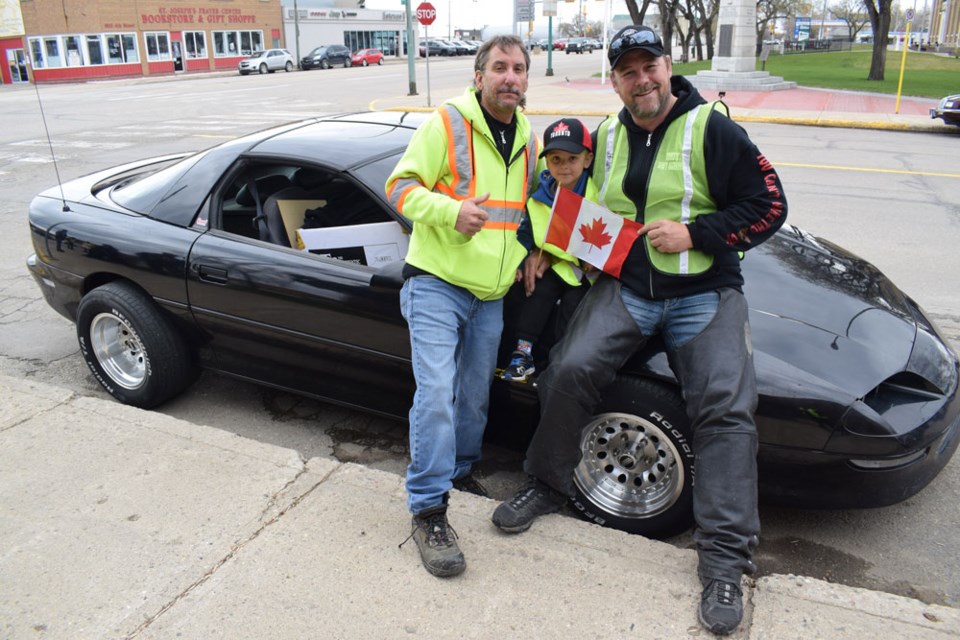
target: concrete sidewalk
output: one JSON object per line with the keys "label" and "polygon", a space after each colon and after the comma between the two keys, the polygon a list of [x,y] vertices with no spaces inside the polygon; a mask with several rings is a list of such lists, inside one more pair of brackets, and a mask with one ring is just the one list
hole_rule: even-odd
{"label": "concrete sidewalk", "polygon": [[[496,502],[454,491],[450,513],[469,563],[465,575],[446,580],[431,577],[421,566],[414,542],[397,547],[410,534],[401,476],[327,459],[302,460],[297,452],[248,440],[233,434],[33,382],[0,375],[0,637],[7,639],[205,638],[253,639],[508,638],[658,638],[711,637],[697,623],[698,588],[695,552],[600,527],[561,515],[547,516],[519,537],[500,534],[488,520]],[[745,585],[746,620],[734,638],[770,639],[955,638],[960,636],[960,610],[796,576],[770,576]]]}

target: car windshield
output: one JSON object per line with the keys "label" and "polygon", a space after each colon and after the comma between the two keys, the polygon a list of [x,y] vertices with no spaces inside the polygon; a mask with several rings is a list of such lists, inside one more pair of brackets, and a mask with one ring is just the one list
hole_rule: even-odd
{"label": "car windshield", "polygon": [[320,47],[316,48],[310,52],[310,55],[319,55],[323,53],[326,49],[326,47]]}
{"label": "car windshield", "polygon": [[263,57],[266,55],[266,51],[262,51],[260,52],[256,52],[251,55],[251,59],[255,59]]}

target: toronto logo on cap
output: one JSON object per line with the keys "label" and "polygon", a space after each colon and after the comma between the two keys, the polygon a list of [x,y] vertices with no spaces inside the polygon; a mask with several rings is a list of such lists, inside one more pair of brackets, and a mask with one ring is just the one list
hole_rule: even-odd
{"label": "toronto logo on cap", "polygon": [[552,139],[561,136],[570,137],[571,133],[570,129],[565,123],[561,122],[554,127],[551,133],[550,138]]}

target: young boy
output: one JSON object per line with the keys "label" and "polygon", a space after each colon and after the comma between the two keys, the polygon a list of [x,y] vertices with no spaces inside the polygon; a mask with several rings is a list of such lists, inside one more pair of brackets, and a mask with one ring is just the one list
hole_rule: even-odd
{"label": "young boy", "polygon": [[540,158],[545,158],[546,166],[540,177],[539,189],[527,200],[527,214],[518,231],[518,240],[533,249],[524,266],[524,283],[527,297],[521,307],[516,333],[517,342],[509,363],[500,376],[505,380],[522,382],[535,372],[533,347],[541,336],[548,320],[560,301],[558,326],[562,328],[584,295],[588,281],[577,259],[552,245],[543,243],[555,195],[560,185],[594,202],[598,202],[598,192],[585,170],[590,167],[593,157],[590,133],[579,119],[564,118],[548,126],[544,134],[544,147]]}

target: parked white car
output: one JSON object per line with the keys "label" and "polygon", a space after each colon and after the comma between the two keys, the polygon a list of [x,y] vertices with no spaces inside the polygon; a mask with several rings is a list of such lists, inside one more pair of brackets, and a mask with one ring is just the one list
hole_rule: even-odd
{"label": "parked white car", "polygon": [[291,71],[297,66],[293,56],[286,49],[268,49],[253,54],[252,56],[241,61],[238,66],[239,73],[244,76],[254,72],[262,74],[269,73],[279,70]]}

